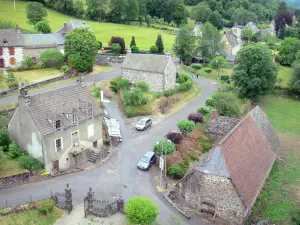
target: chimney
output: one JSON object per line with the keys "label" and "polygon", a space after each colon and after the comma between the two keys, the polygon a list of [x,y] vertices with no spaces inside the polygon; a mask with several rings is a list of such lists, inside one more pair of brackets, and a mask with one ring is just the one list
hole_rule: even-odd
{"label": "chimney", "polygon": [[211,115],[210,120],[212,120],[216,118],[217,114],[217,111],[218,110],[214,109],[211,111]]}
{"label": "chimney", "polygon": [[30,101],[30,97],[28,93],[28,90],[24,83],[21,83],[20,86],[20,92],[19,99],[25,99],[25,103],[29,103]]}

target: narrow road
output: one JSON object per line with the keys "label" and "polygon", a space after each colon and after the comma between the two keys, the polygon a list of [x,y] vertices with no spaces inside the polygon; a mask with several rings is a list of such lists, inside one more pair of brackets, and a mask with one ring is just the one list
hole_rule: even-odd
{"label": "narrow road", "polygon": [[[110,159],[103,165],[91,171],[72,174],[41,182],[29,184],[0,191],[0,207],[4,206],[7,200],[16,204],[25,198],[28,198],[31,193],[33,200],[40,199],[55,191],[62,192],[67,182],[70,183],[73,193],[73,200],[74,204],[82,204],[83,198],[86,194],[90,185],[95,193],[96,198],[112,196],[121,193],[126,202],[130,196],[148,196],[154,203],[158,205],[160,214],[158,219],[160,223],[166,225],[171,224],[170,219],[172,215],[177,215],[181,217],[181,224],[201,225],[208,224],[204,221],[197,218],[187,220],[180,215],[162,196],[157,190],[152,179],[159,174],[153,174],[153,171],[145,172],[137,170],[136,166],[138,161],[147,151],[152,151],[154,143],[156,139],[163,138],[168,131],[177,129],[177,122],[186,118],[190,112],[194,112],[201,106],[203,106],[206,101],[218,87],[216,83],[205,78],[200,77],[193,81],[199,83],[202,89],[201,95],[168,118],[162,120],[147,130],[142,132],[138,132],[133,129],[131,124],[126,123],[126,119],[124,118],[115,102],[105,103],[105,106],[110,116],[119,120],[123,137],[123,141],[120,145],[118,151],[113,151]],[[97,80],[106,79],[120,74],[118,67],[116,70],[97,76]],[[90,76],[91,81],[92,83],[94,78]]]}

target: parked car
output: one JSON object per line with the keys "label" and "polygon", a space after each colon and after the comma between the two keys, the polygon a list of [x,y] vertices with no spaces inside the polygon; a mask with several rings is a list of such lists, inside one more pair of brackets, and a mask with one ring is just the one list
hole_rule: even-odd
{"label": "parked car", "polygon": [[135,126],[136,130],[144,130],[151,126],[152,124],[152,120],[149,118],[142,118],[140,121],[139,120]]}
{"label": "parked car", "polygon": [[150,169],[152,165],[156,163],[157,158],[154,152],[150,151],[148,151],[140,160],[138,163],[137,167],[141,170],[145,170],[145,171]]}

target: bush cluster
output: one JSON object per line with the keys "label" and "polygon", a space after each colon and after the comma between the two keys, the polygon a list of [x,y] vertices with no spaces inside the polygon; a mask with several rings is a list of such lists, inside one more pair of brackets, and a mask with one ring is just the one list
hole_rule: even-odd
{"label": "bush cluster", "polygon": [[136,83],[136,87],[140,89],[141,89],[142,92],[146,92],[149,91],[149,85],[144,81],[139,81]]}
{"label": "bush cluster", "polygon": [[230,75],[226,74],[222,74],[220,78],[221,80],[222,81],[226,83],[230,83]]}
{"label": "bush cluster", "polygon": [[182,138],[183,138],[181,133],[177,132],[169,132],[166,136],[166,138],[170,140],[171,141],[176,144],[180,144],[182,140]]}
{"label": "bush cluster", "polygon": [[47,215],[51,213],[55,205],[55,201],[51,199],[47,200],[45,200],[38,202],[37,201],[36,208],[40,213],[41,213],[45,215]]}
{"label": "bush cluster", "polygon": [[202,151],[203,153],[207,152],[211,149],[213,145],[211,140],[209,139],[202,139],[201,138],[200,143],[202,147]]}
{"label": "bush cluster", "polygon": [[176,74],[176,82],[180,84],[176,89],[173,89],[167,90],[163,92],[164,96],[168,97],[173,95],[179,92],[186,92],[190,90],[192,88],[193,84],[191,77],[185,74]]}
{"label": "bush cluster", "polygon": [[169,155],[171,154],[175,151],[175,147],[174,143],[171,142],[166,140],[160,140],[159,143],[154,145],[154,150],[155,154],[159,155],[167,153],[165,154]]}
{"label": "bush cluster", "polygon": [[59,67],[62,63],[64,60],[64,55],[62,53],[55,49],[48,49],[41,53],[40,59],[45,66],[48,67]]}
{"label": "bush cluster", "polygon": [[197,111],[199,113],[204,116],[208,114],[209,114],[209,110],[208,109],[204,107],[200,107]]}
{"label": "bush cluster", "polygon": [[121,48],[119,53],[124,54],[126,53],[125,46],[125,42],[123,38],[122,37],[118,37],[112,36],[114,37],[111,37],[110,43],[109,43],[111,47],[113,44],[119,44],[120,48]]}
{"label": "bush cluster", "polygon": [[117,54],[120,54],[121,50],[121,47],[119,43],[113,43],[111,46],[112,51]]}
{"label": "bush cluster", "polygon": [[44,167],[43,166],[40,161],[39,161],[30,155],[23,155],[18,158],[18,161],[21,167],[28,170],[40,170]]}
{"label": "bush cluster", "polygon": [[195,123],[193,121],[187,120],[183,120],[179,122],[178,123],[177,125],[180,130],[182,134],[185,134],[192,131],[195,126]]}
{"label": "bush cluster", "polygon": [[20,149],[18,145],[14,142],[13,141],[10,145],[9,143],[9,149],[7,154],[9,158],[14,159],[15,159],[24,154],[24,151]]}
{"label": "bush cluster", "polygon": [[184,176],[185,172],[181,165],[182,164],[173,164],[169,166],[169,175],[174,178],[182,178]]}
{"label": "bush cluster", "polygon": [[202,69],[203,65],[199,63],[193,63],[191,66],[193,69],[198,70]]}
{"label": "bush cluster", "polygon": [[210,68],[205,68],[204,71],[208,73],[211,73],[212,71],[212,69]]}
{"label": "bush cluster", "polygon": [[202,123],[204,122],[203,117],[201,114],[197,113],[191,113],[188,115],[188,119],[189,121],[193,121],[195,123]]}

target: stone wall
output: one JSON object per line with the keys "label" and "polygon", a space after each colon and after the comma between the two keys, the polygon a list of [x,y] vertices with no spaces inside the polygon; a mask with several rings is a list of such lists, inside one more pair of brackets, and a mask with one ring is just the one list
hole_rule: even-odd
{"label": "stone wall", "polygon": [[122,72],[121,76],[124,78],[128,79],[130,82],[134,84],[139,81],[145,81],[149,86],[150,91],[153,92],[162,92],[165,90],[164,87],[164,76],[163,74],[147,72],[146,71],[142,71],[127,69],[123,69],[122,67]]}
{"label": "stone wall", "polygon": [[225,178],[217,176],[205,174],[197,171],[193,171],[188,175],[180,182],[176,186],[176,191],[175,189],[176,197],[181,201],[183,201],[192,208],[196,210],[201,210],[201,202],[206,202],[211,204],[215,206],[217,216],[231,221],[238,224],[242,224],[242,222],[247,212],[243,203],[236,191],[230,179]]}
{"label": "stone wall", "polygon": [[[38,60],[39,60],[41,53],[48,49],[52,49],[50,48],[24,48],[24,60],[27,57],[34,57]],[[55,49],[54,47],[53,49]]]}
{"label": "stone wall", "polygon": [[111,62],[112,63],[122,63],[124,61],[125,57],[126,56],[119,56],[103,55],[97,55],[96,58],[96,64],[99,65],[109,66]]}
{"label": "stone wall", "polygon": [[165,71],[165,88],[166,90],[170,89],[174,89],[176,86],[176,67],[171,58],[170,59],[167,64]]}

